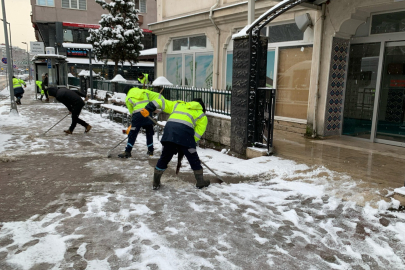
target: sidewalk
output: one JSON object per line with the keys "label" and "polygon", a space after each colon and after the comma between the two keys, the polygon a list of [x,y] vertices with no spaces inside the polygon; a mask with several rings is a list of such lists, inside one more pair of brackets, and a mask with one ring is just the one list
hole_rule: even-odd
{"label": "sidewalk", "polygon": [[[340,148],[338,162],[334,162],[331,141],[314,141],[291,137],[287,134],[276,136],[276,156],[242,160],[211,149],[198,149],[199,157],[224,178],[227,183],[219,184],[214,175],[205,170],[206,176],[214,184],[203,190],[194,189],[195,181],[188,163],[184,160],[179,176],[175,175],[176,157],[162,177],[162,188],[158,191],[152,191],[153,168],[161,152],[161,144],[155,139],[155,157],[149,158],[146,154],[145,135],[139,134],[131,159],[119,159],[114,157],[123,150],[125,144],[115,150],[111,159],[107,158],[107,151],[122,139],[122,125],[83,110],[81,117],[94,127],[89,133],[84,135],[82,126],[77,127],[73,135],[65,135],[62,131],[70,125],[70,119],[66,118],[45,136],[40,135],[68,113],[62,104],[34,101],[32,86],[22,100],[19,117],[8,116],[9,100],[0,100],[0,270],[95,269],[140,269],[204,269],[405,269],[405,213],[386,209],[399,207],[398,201],[383,197],[382,191],[390,193],[401,181],[390,187],[391,175],[379,185],[373,166],[366,180],[359,177],[364,163],[357,153],[366,156],[362,151],[349,149],[350,143]],[[372,153],[372,164],[390,157]],[[315,149],[323,149],[321,156]],[[392,178],[401,172],[392,172]]]}

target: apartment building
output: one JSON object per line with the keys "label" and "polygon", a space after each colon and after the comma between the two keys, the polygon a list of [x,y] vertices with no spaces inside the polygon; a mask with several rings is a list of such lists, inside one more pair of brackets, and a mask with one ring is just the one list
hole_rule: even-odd
{"label": "apartment building", "polygon": [[[69,65],[69,69],[72,74],[77,74],[83,69],[88,68],[88,43],[86,39],[89,35],[89,29],[99,28],[99,22],[102,14],[108,13],[108,11],[102,9],[100,5],[94,0],[31,0],[32,10],[32,23],[34,28],[37,41],[44,42],[45,47],[54,47],[57,53],[68,57]],[[136,8],[140,10],[139,19],[139,24],[144,32],[144,37],[142,41],[144,45],[144,49],[156,48],[156,37],[148,27],[149,23],[156,22],[156,0],[134,0]],[[129,77],[133,77],[136,70],[140,68],[153,69],[153,63],[144,63],[140,62],[135,68],[128,64],[122,68],[121,73],[126,73]],[[103,76],[108,78],[112,76],[112,68],[100,62],[95,62],[94,68],[96,72],[101,72]]]}
{"label": "apartment building", "polygon": [[[268,36],[267,69],[267,86],[277,88],[276,107],[276,118],[279,128],[287,129],[291,131],[322,136],[342,135],[355,137],[374,142],[405,146],[405,86],[404,82],[405,68],[405,0],[365,0],[359,1],[345,0],[317,1],[299,5],[279,16],[262,30],[261,36]],[[217,0],[195,1],[190,5],[188,0],[157,0],[157,22],[148,25],[158,39],[157,45],[158,53],[157,73],[167,77],[173,84],[224,89],[232,89],[233,36],[248,24],[248,1],[236,0]],[[257,18],[281,1],[257,0],[254,4],[254,17]],[[310,26],[304,29],[298,29],[295,19],[303,16],[310,18]]]}

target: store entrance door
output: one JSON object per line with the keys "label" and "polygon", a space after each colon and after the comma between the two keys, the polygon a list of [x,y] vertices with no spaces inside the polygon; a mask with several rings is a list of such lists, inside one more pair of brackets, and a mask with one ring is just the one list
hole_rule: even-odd
{"label": "store entrance door", "polygon": [[398,145],[405,146],[405,42],[386,42],[383,58],[383,65],[381,77],[381,84],[379,97],[378,112],[376,122],[376,131],[375,140],[376,142],[393,144]]}

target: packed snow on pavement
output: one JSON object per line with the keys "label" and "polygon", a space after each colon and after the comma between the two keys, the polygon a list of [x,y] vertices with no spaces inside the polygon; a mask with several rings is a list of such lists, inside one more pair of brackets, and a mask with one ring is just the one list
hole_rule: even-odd
{"label": "packed snow on pavement", "polygon": [[[240,183],[228,184],[213,184],[202,190],[195,189],[193,184],[169,172],[163,174],[161,190],[152,191],[153,167],[146,155],[145,136],[140,134],[136,143],[134,159],[106,159],[106,152],[123,138],[121,125],[84,110],[80,116],[94,127],[89,134],[84,134],[79,125],[72,136],[65,136],[61,130],[70,124],[69,117],[45,136],[40,135],[67,113],[63,105],[33,101],[31,85],[19,108],[20,116],[9,117],[9,100],[0,101],[0,159],[18,163],[28,155],[52,155],[56,158],[87,158],[83,168],[91,170],[95,179],[100,176],[111,177],[110,182],[94,182],[88,185],[98,186],[97,192],[87,192],[79,195],[86,201],[80,206],[54,210],[45,214],[32,213],[29,219],[3,222],[0,216],[0,269],[165,269],[405,269],[405,213],[387,210],[399,208],[397,200],[382,200],[372,205],[362,200],[362,191],[355,180],[346,175],[334,172],[320,166],[309,166],[273,156],[244,160],[210,149],[198,149],[199,157],[224,178],[240,179]],[[185,160],[179,174],[194,177]],[[151,159],[156,161],[162,147],[155,136],[156,156]],[[54,204],[73,195],[65,194],[49,204]],[[174,157],[169,167],[175,168],[177,161]],[[205,169],[206,176],[211,180],[215,177]],[[122,151],[124,144],[115,151]],[[30,99],[31,105],[24,105]]]}

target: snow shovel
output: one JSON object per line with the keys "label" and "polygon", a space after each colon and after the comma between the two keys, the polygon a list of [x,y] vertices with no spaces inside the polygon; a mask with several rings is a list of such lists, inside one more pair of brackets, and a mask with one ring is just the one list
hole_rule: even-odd
{"label": "snow shovel", "polygon": [[121,143],[128,139],[128,137],[125,137],[124,139],[120,141],[117,145],[110,149],[107,154],[107,158],[110,158],[111,156],[111,151],[118,147]]}
{"label": "snow shovel", "polygon": [[209,167],[201,160],[200,160],[203,165],[210,171],[220,180],[223,182],[225,182],[222,177],[221,177],[216,173]]}
{"label": "snow shovel", "polygon": [[[184,152],[183,154],[180,150],[178,154],[178,162],[176,170],[176,176],[179,172],[181,167],[181,163],[183,156],[184,158]],[[200,159],[200,162],[210,171],[217,177],[220,181],[225,182],[222,178],[209,167]]]}
{"label": "snow shovel", "polygon": [[45,132],[41,135],[43,136],[44,135],[54,127],[67,117],[70,113],[69,113],[65,116],[59,121]]}

